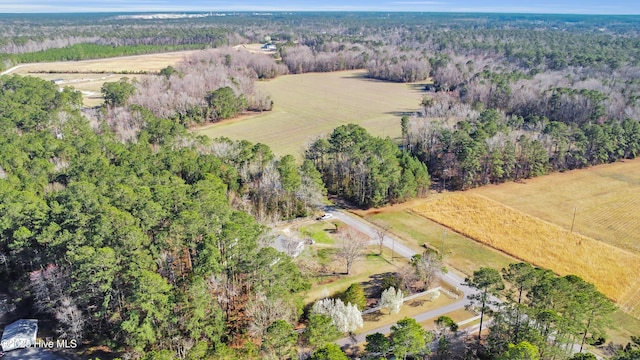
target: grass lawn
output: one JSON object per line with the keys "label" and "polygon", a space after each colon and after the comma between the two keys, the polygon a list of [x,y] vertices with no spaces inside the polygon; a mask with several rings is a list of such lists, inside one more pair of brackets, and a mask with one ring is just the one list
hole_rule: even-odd
{"label": "grass lawn", "polygon": [[441,294],[435,301],[429,301],[431,293],[405,302],[398,314],[389,314],[386,309],[369,314],[363,316],[364,322],[364,327],[357,330],[357,333],[363,333],[388,324],[394,324],[398,321],[406,317],[412,317],[424,312],[444,306],[459,300],[456,299],[452,299],[444,294]]}
{"label": "grass lawn", "polygon": [[626,345],[630,340],[631,336],[640,336],[640,320],[631,316],[622,310],[617,310],[612,317],[612,323],[616,328],[608,331],[609,338],[607,342],[611,341],[617,344]]}
{"label": "grass lawn", "polygon": [[383,211],[376,214],[367,215],[366,219],[380,225],[390,226],[390,231],[405,240],[405,243],[418,252],[424,251],[423,243],[427,243],[434,248],[441,249],[444,236],[445,262],[448,266],[463,272],[466,276],[483,266],[499,269],[507,266],[517,260],[448,229],[444,234],[445,227],[407,210],[400,210]]}
{"label": "grass lawn", "polygon": [[299,231],[303,237],[309,237],[315,240],[319,244],[334,245],[335,241],[331,235],[336,231],[336,223],[339,227],[342,222],[334,220],[335,221],[325,221],[314,223],[310,225],[300,226]]}
{"label": "grass lawn", "polygon": [[333,259],[332,255],[336,253],[339,249],[333,247],[312,245],[310,249],[305,250],[297,261],[311,261],[325,266],[328,271],[337,273],[335,274],[315,277],[312,281],[312,289],[305,295],[305,303],[311,303],[323,297],[323,294],[327,293],[332,296],[347,289],[353,283],[361,283],[365,288],[375,280],[376,275],[397,271],[399,267],[407,263],[405,259],[395,259],[394,262],[390,262],[390,252],[383,252],[383,257],[377,256],[377,248],[370,247],[367,254],[354,264],[351,275],[344,274],[346,267],[342,262]]}
{"label": "grass lawn", "polygon": [[401,136],[400,119],[403,114],[417,112],[423,93],[420,86],[367,79],[363,70],[326,73],[313,73],[283,76],[267,81],[257,83],[258,90],[262,93],[270,95],[274,102],[274,110],[238,121],[225,121],[195,130],[195,132],[215,138],[223,136],[236,140],[242,139],[267,144],[279,157],[290,153],[300,159],[307,145],[318,137],[330,133],[335,127],[349,123],[358,123],[375,135],[396,138]]}
{"label": "grass lawn", "polygon": [[[475,317],[476,315],[475,313],[468,311],[464,309],[457,310],[443,315],[450,317],[454,322],[458,323],[465,320]],[[421,325],[427,329],[432,330],[434,327],[434,323],[437,318],[432,318],[422,322],[421,321]],[[476,322],[471,322],[472,324]],[[466,324],[463,326],[467,326]]]}

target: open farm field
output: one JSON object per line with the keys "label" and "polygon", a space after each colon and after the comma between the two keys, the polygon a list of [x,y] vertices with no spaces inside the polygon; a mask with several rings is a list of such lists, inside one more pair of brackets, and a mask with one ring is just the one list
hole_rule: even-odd
{"label": "open farm field", "polygon": [[[43,63],[23,64],[17,66],[6,73],[37,77],[50,81],[56,79],[62,80],[59,86],[70,86],[83,93],[83,102],[85,106],[98,106],[103,102],[100,90],[104,82],[115,82],[125,77],[140,80],[144,77],[150,75],[134,74],[141,72],[156,72],[170,65],[174,66],[193,53],[201,50],[191,50],[191,51],[151,54],[92,60]],[[132,74],[118,74],[118,73],[127,72]]]}
{"label": "open farm field", "polygon": [[600,241],[640,254],[640,190],[640,159],[636,159],[593,167],[586,169],[554,174],[535,178],[522,183],[507,183],[495,186],[487,186],[471,190],[471,192],[482,195],[530,215],[555,224],[567,230],[571,228],[574,210],[576,208],[574,231]]}
{"label": "open farm field", "polygon": [[561,275],[575,274],[596,285],[597,288],[613,300],[619,303],[621,307],[636,317],[640,317],[640,277],[640,256],[613,246],[567,230],[559,226],[539,219],[477,194],[468,192],[451,194],[428,201],[413,208],[416,213],[450,228],[464,235],[523,260],[544,268],[548,268]]}
{"label": "open farm field", "polygon": [[53,71],[62,73],[67,72],[71,73],[76,72],[99,73],[104,72],[156,72],[170,65],[175,65],[183,60],[192,54],[202,50],[191,50],[187,51],[150,54],[90,60],[42,63],[22,64],[17,67],[12,73],[24,75],[41,72]]}
{"label": "open farm field", "polygon": [[76,90],[81,91],[83,95],[83,102],[84,106],[91,107],[102,105],[103,101],[101,91],[102,86],[106,82],[116,82],[123,78],[134,79],[141,81],[145,77],[154,75],[126,74],[127,75],[117,74],[79,73],[56,73],[52,74],[46,73],[40,73],[38,74],[28,74],[28,76],[36,76],[45,80],[50,80],[58,79],[62,81],[57,85],[63,87],[68,86],[72,87]]}
{"label": "open farm field", "polygon": [[418,110],[422,95],[420,85],[386,82],[364,78],[365,71],[360,70],[329,73],[313,73],[282,76],[269,81],[260,82],[256,85],[262,93],[270,95],[274,103],[273,110],[249,118],[227,121],[200,128],[195,132],[215,138],[224,136],[236,140],[244,139],[267,144],[279,156],[290,154],[302,159],[305,147],[318,137],[330,133],[335,127],[349,123],[356,123],[364,127],[374,135],[395,138],[401,136],[400,117],[405,113],[411,113]]}

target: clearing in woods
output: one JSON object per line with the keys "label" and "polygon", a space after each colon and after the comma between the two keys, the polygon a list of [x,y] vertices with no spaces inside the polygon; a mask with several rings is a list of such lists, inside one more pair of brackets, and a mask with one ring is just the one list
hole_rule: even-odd
{"label": "clearing in woods", "polygon": [[334,128],[347,123],[357,123],[375,135],[396,138],[401,135],[400,116],[418,111],[423,92],[423,84],[404,84],[381,81],[366,78],[364,70],[327,73],[313,73],[283,76],[267,81],[258,82],[257,87],[260,92],[271,96],[274,106],[272,111],[247,118],[222,122],[201,128],[195,131],[213,138],[226,137],[236,140],[245,139],[255,143],[259,142],[268,145],[279,157],[290,153],[299,159],[303,157],[305,148],[318,137],[329,134]]}
{"label": "clearing in woods", "polygon": [[639,290],[640,257],[636,254],[567,230],[559,226],[524,213],[475,193],[465,192],[451,194],[426,201],[412,209],[416,213],[450,228],[462,234],[523,260],[544,268],[548,268],[561,275],[575,274],[596,285],[599,290],[618,303],[628,312],[640,318],[640,294]]}
{"label": "clearing in woods", "polygon": [[135,74],[145,72],[157,72],[170,65],[175,66],[193,53],[200,50],[129,56],[103,59],[42,63],[21,64],[6,73],[37,77],[50,81],[56,79],[62,80],[59,87],[70,86],[83,93],[85,106],[98,106],[102,104],[101,87],[106,82],[115,82],[125,77],[141,80],[145,75]]}

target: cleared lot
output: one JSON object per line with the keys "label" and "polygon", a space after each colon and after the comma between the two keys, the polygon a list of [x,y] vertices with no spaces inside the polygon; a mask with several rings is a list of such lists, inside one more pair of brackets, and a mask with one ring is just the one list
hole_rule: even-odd
{"label": "cleared lot", "polygon": [[267,144],[279,156],[291,154],[301,159],[306,146],[318,137],[330,133],[334,128],[347,123],[355,123],[359,124],[375,135],[397,138],[401,135],[400,119],[403,114],[417,112],[423,94],[421,85],[384,82],[365,78],[365,70],[328,73],[314,73],[282,76],[269,81],[260,82],[256,85],[262,93],[270,95],[274,103],[273,111],[267,112],[247,118],[222,122],[196,130],[196,132],[212,137],[226,137],[236,140],[242,139]]}

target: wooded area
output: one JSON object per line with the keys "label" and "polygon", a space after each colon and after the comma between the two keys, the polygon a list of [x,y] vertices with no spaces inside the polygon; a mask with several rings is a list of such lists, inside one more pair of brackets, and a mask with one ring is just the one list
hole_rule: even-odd
{"label": "wooded area", "polygon": [[[126,79],[103,86],[104,106],[81,110],[81,94],[67,87],[60,92],[52,83],[29,77],[7,76],[0,77],[0,247],[1,273],[13,294],[20,294],[29,310],[53,321],[59,335],[101,345],[132,358],[289,358],[300,348],[316,359],[344,357],[342,351],[330,342],[352,326],[338,327],[321,312],[303,315],[302,294],[311,284],[290,257],[270,248],[265,224],[311,215],[327,191],[361,207],[379,206],[425,195],[429,188],[458,189],[525,178],[636,157],[640,148],[640,48],[637,17],[510,15],[473,15],[443,14],[285,14],[261,18],[244,13],[226,18],[139,22],[89,15],[77,18],[73,27],[64,13],[42,21],[41,15],[13,15],[0,18],[2,69],[26,61],[64,60],[216,46],[139,83]],[[242,141],[199,138],[187,133],[188,126],[230,118],[246,111],[269,111],[273,105],[268,95],[256,92],[253,82],[285,74],[366,68],[368,78],[406,83],[433,78],[433,85],[421,86],[424,96],[419,114],[398,114],[403,139],[375,138],[356,124],[342,126],[313,142],[306,150],[304,163],[298,165],[290,154],[277,159],[266,145]],[[571,345],[602,342],[612,306],[592,285],[575,276],[558,277],[545,270],[518,265],[503,271],[481,269],[466,281],[478,289],[482,315],[488,309],[489,293],[503,290],[502,281],[508,282],[506,300],[494,315],[491,331],[483,346],[460,348],[466,358],[485,354],[497,358],[516,358],[522,351],[544,359],[570,356]],[[370,353],[414,358],[429,355],[433,336],[409,318],[394,325],[390,336],[372,337]],[[277,44],[277,57],[238,51],[229,46],[268,39]],[[435,358],[455,358],[448,338],[440,338]],[[406,275],[424,281],[433,274],[417,274],[418,261]],[[631,343],[617,358],[630,358],[639,351]],[[292,325],[304,321],[308,328],[299,339]],[[343,304],[350,316],[357,313],[355,305]]]}
{"label": "wooded area", "polygon": [[[229,142],[224,145],[244,153],[244,157],[232,156],[233,164],[212,154],[214,145],[202,151],[185,143],[186,131],[169,120],[156,118],[146,110],[140,110],[141,131],[134,142],[122,143],[106,125],[93,129],[79,114],[79,94],[69,90],[58,92],[53,84],[35,78],[14,76],[0,78],[1,125],[0,158],[2,219],[0,253],[3,259],[2,276],[16,293],[32,297],[34,311],[57,320],[60,336],[111,344],[114,350],[126,350],[138,354],[163,349],[196,359],[208,352],[225,354],[227,346],[240,346],[250,339],[259,339],[274,319],[296,320],[301,312],[300,292],[309,286],[289,257],[261,244],[268,241],[261,226],[248,213],[231,208],[231,200],[249,192],[257,204],[262,193],[251,189],[250,181],[259,182],[267,168],[272,169],[270,184],[284,182],[281,208],[291,214],[296,201],[293,192],[300,187],[305,174],[287,159],[276,162],[264,147]],[[269,207],[256,205],[259,211],[269,212]]]}

